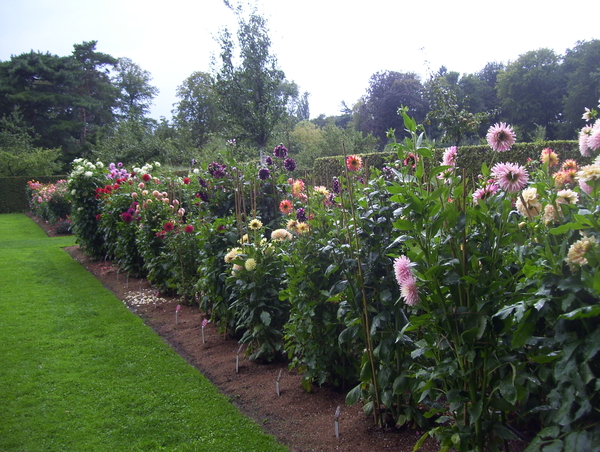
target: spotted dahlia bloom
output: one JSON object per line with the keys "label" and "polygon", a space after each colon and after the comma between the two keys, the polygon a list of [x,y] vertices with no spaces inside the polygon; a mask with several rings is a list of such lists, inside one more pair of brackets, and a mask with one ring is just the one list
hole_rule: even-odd
{"label": "spotted dahlia bloom", "polygon": [[341,192],[341,184],[339,180],[340,179],[334,179],[332,185],[332,189],[333,193],[338,194]]}
{"label": "spotted dahlia bloom", "polygon": [[493,150],[497,152],[501,152],[508,151],[516,141],[516,136],[514,131],[511,126],[503,122],[497,123],[493,126],[489,128],[486,137],[488,143]]}
{"label": "spotted dahlia bloom", "polygon": [[259,179],[264,181],[270,177],[270,173],[269,169],[265,168],[261,168],[258,173],[258,175]]}
{"label": "spotted dahlia bloom", "polygon": [[290,158],[286,158],[284,161],[283,165],[286,170],[290,172],[294,171],[296,168],[296,163],[294,159]]}
{"label": "spotted dahlia bloom", "polygon": [[363,161],[361,157],[357,155],[351,155],[347,157],[346,161],[346,165],[349,171],[358,171],[362,168],[363,164]]}
{"label": "spotted dahlia bloom", "polygon": [[528,173],[526,169],[520,165],[512,163],[498,163],[492,168],[491,172],[496,182],[500,188],[507,192],[512,193],[522,190],[528,183]]}
{"label": "spotted dahlia bloom", "polygon": [[298,208],[296,211],[296,218],[298,222],[306,222],[307,220],[307,218],[306,213],[304,208]]}
{"label": "spotted dahlia bloom", "polygon": [[585,256],[591,250],[598,247],[597,241],[594,236],[587,236],[572,244],[568,252],[567,258],[565,260],[569,266],[572,271],[577,271],[581,267],[588,264],[588,260]]}
{"label": "spotted dahlia bloom", "polygon": [[282,143],[274,148],[273,155],[277,158],[284,159],[288,156],[288,150]]}

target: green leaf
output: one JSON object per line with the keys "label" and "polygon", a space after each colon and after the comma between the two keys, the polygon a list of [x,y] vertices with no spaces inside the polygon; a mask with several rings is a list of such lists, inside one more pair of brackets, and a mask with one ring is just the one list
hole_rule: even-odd
{"label": "green leaf", "polygon": [[499,388],[500,390],[500,394],[510,403],[514,405],[516,403],[517,399],[517,391],[516,387],[512,384],[508,383],[501,383]]}
{"label": "green leaf", "polygon": [[271,315],[266,311],[262,311],[260,315],[260,317],[261,321],[264,325],[269,326],[271,322]]}
{"label": "green leaf", "polygon": [[362,395],[362,388],[360,384],[350,390],[346,396],[346,400],[345,400],[347,405],[351,406],[358,402]]}
{"label": "green leaf", "polygon": [[595,317],[600,315],[600,305],[596,305],[592,306],[585,306],[574,310],[568,313],[560,315],[559,318],[569,320],[574,320],[586,318]]}
{"label": "green leaf", "polygon": [[592,446],[590,438],[588,432],[584,430],[585,431],[575,431],[571,433],[566,437],[565,442],[565,451],[582,452],[586,452],[592,450]]}

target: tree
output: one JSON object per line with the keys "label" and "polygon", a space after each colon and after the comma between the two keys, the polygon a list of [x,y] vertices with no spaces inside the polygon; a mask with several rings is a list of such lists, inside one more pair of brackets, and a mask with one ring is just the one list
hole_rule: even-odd
{"label": "tree", "polygon": [[576,137],[575,131],[583,125],[582,117],[583,109],[596,107],[600,98],[600,40],[581,41],[572,49],[567,50],[563,60],[562,69],[567,80],[566,89],[566,94],[563,105],[564,123],[563,139],[572,139]]}
{"label": "tree", "polygon": [[112,78],[112,82],[119,90],[120,94],[116,104],[118,115],[126,119],[138,119],[143,117],[149,113],[153,100],[159,92],[158,88],[151,85],[152,76],[148,71],[144,70],[138,65],[128,58],[119,58],[116,68],[117,72]]}
{"label": "tree", "polygon": [[565,86],[565,78],[561,70],[558,57],[553,50],[543,48],[538,50],[528,52],[522,55],[515,61],[507,65],[506,69],[498,74],[497,89],[502,108],[502,117],[515,126],[522,139],[532,138],[537,127],[545,127],[549,138],[553,139],[556,126],[561,121],[562,99],[566,93]]}
{"label": "tree", "polygon": [[403,130],[403,120],[398,114],[398,109],[403,106],[408,107],[411,115],[420,123],[424,120],[427,108],[423,87],[419,77],[413,73],[403,73],[392,71],[377,72],[371,76],[367,94],[359,105],[355,123],[356,128],[366,134],[370,133],[377,138],[382,146],[387,142],[386,134],[389,129],[393,127],[400,135]]}
{"label": "tree", "polygon": [[469,101],[468,97],[460,95],[460,75],[456,72],[447,72],[446,68],[442,66],[436,75],[432,76],[427,85],[427,91],[430,107],[426,120],[430,124],[435,124],[442,132],[442,140],[457,146],[467,135],[476,134],[482,122],[487,118],[487,114],[483,112],[473,113],[464,106],[465,101]]}
{"label": "tree", "polygon": [[235,65],[234,44],[232,34],[226,28],[220,35],[219,39],[221,47],[221,68],[215,73],[216,82],[215,86],[232,135],[253,142],[260,150],[265,147],[276,125],[287,113],[288,100],[297,94],[296,84],[285,83],[285,73],[278,68],[276,57],[269,52],[271,43],[265,19],[254,11],[247,18],[243,17],[242,11],[238,8],[236,12],[239,26],[237,37],[239,48],[239,65]]}
{"label": "tree", "polygon": [[220,108],[218,95],[215,89],[215,83],[213,78],[209,73],[201,72],[195,72],[177,88],[177,96],[180,100],[175,106],[173,113],[174,122],[181,133],[188,135],[193,146],[199,148],[206,144],[212,134],[217,133],[223,130],[223,114]]}
{"label": "tree", "polygon": [[90,138],[101,126],[109,125],[114,122],[113,110],[116,106],[120,91],[112,84],[109,76],[111,68],[113,69],[117,66],[118,60],[110,55],[96,51],[97,41],[88,41],[81,44],[75,44],[72,58],[75,69],[73,73],[76,77],[74,108],[80,123],[80,129],[79,138],[82,146],[86,149]]}
{"label": "tree", "polygon": [[46,149],[33,146],[33,142],[32,129],[27,127],[24,123],[22,116],[17,111],[9,116],[5,116],[0,119],[0,177],[13,176],[40,176],[56,174],[61,167],[61,165],[58,160],[61,154],[60,149]]}

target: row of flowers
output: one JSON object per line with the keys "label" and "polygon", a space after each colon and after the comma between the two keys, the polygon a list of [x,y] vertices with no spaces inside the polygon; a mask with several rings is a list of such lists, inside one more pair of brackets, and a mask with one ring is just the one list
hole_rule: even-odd
{"label": "row of flowers", "polygon": [[67,180],[59,180],[54,183],[50,183],[44,184],[33,180],[28,182],[26,189],[30,209],[33,214],[47,222],[57,234],[66,234],[70,232],[70,227],[71,221],[69,218],[71,208],[70,203],[66,196],[67,192]]}
{"label": "row of flowers", "polygon": [[[600,442],[597,419],[600,370],[597,360],[600,280],[597,239],[600,229],[597,217],[600,162],[581,167],[574,161],[561,162],[552,149],[541,150],[539,162],[495,162],[517,139],[509,125],[497,124],[487,133],[491,151],[477,181],[463,180],[456,165],[459,148],[449,148],[441,155],[423,145],[420,127],[401,110],[410,139],[393,145],[398,157],[381,170],[365,169],[360,155],[346,157],[346,171],[325,187],[288,176],[294,168],[282,144],[256,166],[225,160],[191,170],[188,177],[174,177],[153,163],[126,172],[121,165],[76,160],[68,182],[74,231],[82,248],[94,257],[114,259],[123,271],[148,278],[160,291],[179,293],[187,303],[197,303],[221,331],[240,340],[251,359],[268,361],[284,357],[303,374],[307,391],[314,384],[331,384],[347,389],[347,403],[362,402],[364,411],[378,421],[422,429],[439,440],[442,446],[463,450],[500,450],[505,440],[522,438],[531,441],[530,450]],[[595,151],[593,139],[584,152]],[[439,165],[423,165],[434,158]]]}

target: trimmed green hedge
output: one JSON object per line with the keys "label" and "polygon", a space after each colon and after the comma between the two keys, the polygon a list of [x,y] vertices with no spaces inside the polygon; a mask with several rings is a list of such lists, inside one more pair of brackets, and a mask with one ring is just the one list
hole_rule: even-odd
{"label": "trimmed green hedge", "polygon": [[0,178],[0,214],[9,213],[20,213],[29,211],[29,206],[26,191],[28,181],[34,180],[44,184],[57,182],[57,180],[66,179],[67,175],[55,175],[53,176],[37,176],[39,177],[26,176],[4,177]]}
{"label": "trimmed green hedge", "polygon": [[[591,163],[592,159],[581,155],[577,141],[549,141],[538,143],[516,143],[510,151],[499,153],[492,151],[488,145],[468,146],[461,146],[458,150],[457,167],[465,169],[467,177],[475,177],[479,174],[483,161],[488,165],[499,162],[512,162],[525,164],[528,159],[539,160],[541,151],[546,148],[550,148],[557,153],[561,161],[568,159],[575,159],[582,165]],[[344,174],[344,160],[342,156],[316,158],[312,173],[314,177],[315,184],[330,186],[333,178]],[[361,154],[366,168],[376,168],[381,169],[385,163],[396,159],[396,154],[392,152],[380,152],[371,154]],[[445,149],[437,149],[433,164],[438,164]]]}

